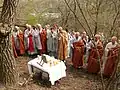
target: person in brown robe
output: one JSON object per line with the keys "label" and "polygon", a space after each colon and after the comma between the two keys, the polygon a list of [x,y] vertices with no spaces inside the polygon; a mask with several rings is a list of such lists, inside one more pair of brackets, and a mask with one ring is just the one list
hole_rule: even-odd
{"label": "person in brown robe", "polygon": [[115,37],[112,37],[111,42],[110,42],[107,44],[105,49],[107,54],[107,59],[105,64],[104,69],[103,75],[105,76],[109,76],[107,77],[111,76],[114,70],[115,66],[116,59],[118,58],[118,51],[119,47],[117,41],[117,37],[113,36]]}
{"label": "person in brown robe", "polygon": [[[103,48],[103,45],[101,41],[100,40],[100,35],[96,34],[98,35],[95,35],[95,45],[92,46],[88,59],[88,63],[87,70],[89,73],[98,73],[100,70],[100,63],[102,64]],[[99,61],[100,58],[100,62]]]}
{"label": "person in brown robe", "polygon": [[23,33],[19,28],[18,26],[18,30],[17,34],[18,32],[17,36],[19,41],[19,54],[22,55],[25,53],[24,38],[24,34]]}
{"label": "person in brown robe", "polygon": [[67,58],[68,54],[67,55],[68,51],[67,53],[68,47],[68,37],[67,32],[62,29],[62,27],[59,27],[58,41],[58,59],[63,60],[63,61]]}
{"label": "person in brown robe", "polygon": [[44,30],[40,24],[39,26],[40,30],[39,28],[40,32],[40,40],[42,45],[42,49],[40,54],[46,54],[47,52],[47,31],[45,29]]}
{"label": "person in brown robe", "polygon": [[[73,66],[76,68],[80,68],[78,67],[83,66],[84,60],[83,55],[84,57],[84,44],[83,40],[79,39],[79,40],[73,43],[73,53],[72,60]],[[79,38],[79,37],[76,33],[76,37],[74,38]]]}

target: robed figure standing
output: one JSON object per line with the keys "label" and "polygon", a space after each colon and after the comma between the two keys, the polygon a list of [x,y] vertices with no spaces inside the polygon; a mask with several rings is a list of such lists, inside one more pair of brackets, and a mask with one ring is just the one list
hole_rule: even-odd
{"label": "robed figure standing", "polygon": [[16,57],[20,55],[23,55],[25,53],[24,40],[24,34],[23,33],[18,26],[15,26],[14,30],[12,34],[12,44],[14,56]]}
{"label": "robed figure standing", "polygon": [[34,39],[34,31],[31,26],[32,25],[28,25],[27,23],[26,28],[24,32],[25,45],[25,49],[26,49],[29,55],[33,55],[37,53],[36,51]]}
{"label": "robed figure standing", "polygon": [[100,62],[102,66],[102,62],[103,50],[103,45],[100,39],[100,35],[96,34],[95,37],[95,43],[94,44],[96,45],[92,45],[88,59],[88,64],[87,69],[89,73],[98,73],[100,70]]}
{"label": "robed figure standing", "polygon": [[66,31],[61,28],[63,27],[59,27],[58,40],[58,59],[63,60],[65,60],[68,56],[68,36]]}
{"label": "robed figure standing", "polygon": [[19,55],[23,55],[25,52],[24,39],[24,35],[22,31],[21,31],[19,27],[17,27],[18,31],[17,30],[17,35],[19,43],[19,49],[18,47]]}
{"label": "robed figure standing", "polygon": [[54,30],[52,27],[49,33],[47,33],[47,51],[50,56],[58,57],[56,56],[57,50],[57,42],[56,44],[57,40],[57,34]]}
{"label": "robed figure standing", "polygon": [[40,37],[39,30],[39,24],[37,24],[35,29],[34,30],[34,39],[36,48],[38,52],[38,54],[41,54],[42,46]]}
{"label": "robed figure standing", "polygon": [[108,76],[108,77],[112,75],[113,72],[115,67],[115,63],[118,57],[118,49],[119,49],[117,41],[117,37],[113,36],[111,40],[111,42],[110,42],[106,45],[105,52],[107,57],[105,62],[104,65],[104,70],[103,75]]}
{"label": "robed figure standing", "polygon": [[40,39],[42,47],[41,54],[43,54],[47,53],[47,31],[45,29],[44,30],[40,24],[39,25],[39,30],[40,34],[39,32],[40,36]]}
{"label": "robed figure standing", "polygon": [[12,45],[14,57],[17,58],[18,57],[17,50],[18,37],[17,36],[17,30],[16,27],[13,31],[12,36]]}
{"label": "robed figure standing", "polygon": [[75,39],[73,43],[73,49],[72,60],[73,66],[76,68],[80,68],[78,67],[83,66],[84,60],[83,55],[84,57],[84,43],[80,36],[79,35],[78,31],[75,36]]}

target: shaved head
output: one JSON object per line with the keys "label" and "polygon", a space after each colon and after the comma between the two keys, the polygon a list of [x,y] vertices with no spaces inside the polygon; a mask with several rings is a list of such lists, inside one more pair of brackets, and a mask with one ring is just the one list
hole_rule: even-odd
{"label": "shaved head", "polygon": [[113,36],[112,39],[113,40],[117,41],[117,37],[115,36]]}

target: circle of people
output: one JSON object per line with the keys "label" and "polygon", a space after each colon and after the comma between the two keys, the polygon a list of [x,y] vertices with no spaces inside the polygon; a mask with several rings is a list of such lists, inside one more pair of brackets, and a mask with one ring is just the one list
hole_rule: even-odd
{"label": "circle of people", "polygon": [[[80,68],[84,67],[85,64],[86,66],[86,68],[89,73],[99,73],[100,71],[100,65],[101,63],[103,75],[107,76],[111,76],[113,72],[115,67],[115,63],[118,56],[118,52],[119,46],[117,42],[117,37],[115,36],[112,37],[110,43],[109,41],[104,50],[103,45],[104,41],[104,37],[103,33],[96,34],[94,37],[94,44],[92,41],[87,35],[85,31],[80,34],[79,32],[73,32],[75,31],[68,32],[68,30],[63,30],[63,28],[56,25],[54,25],[51,27],[50,25],[46,25],[44,29],[41,25],[42,24],[37,24],[36,26],[32,26],[28,24],[26,24],[26,27],[24,31],[20,30],[21,29],[17,26],[15,26],[15,28],[12,34],[12,44],[14,56],[17,58],[17,56],[25,54],[26,52],[30,55],[35,55],[47,54],[56,58],[64,61],[69,57],[71,58],[74,68]],[[104,53],[105,51],[105,55]]]}

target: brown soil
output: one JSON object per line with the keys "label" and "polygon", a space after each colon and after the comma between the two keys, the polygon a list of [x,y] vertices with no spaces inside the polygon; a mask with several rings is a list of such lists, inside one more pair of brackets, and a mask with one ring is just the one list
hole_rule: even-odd
{"label": "brown soil", "polygon": [[17,65],[19,73],[19,78],[20,76],[19,82],[19,86],[16,88],[9,88],[7,89],[0,87],[0,90],[102,90],[100,89],[101,87],[100,76],[98,75],[92,74],[88,74],[86,70],[87,69],[74,69],[72,66],[71,60],[69,58],[67,61],[67,68],[66,73],[67,71],[67,75],[66,77],[61,79],[59,83],[53,86],[51,86],[50,82],[46,80],[43,80],[39,77],[41,76],[37,74],[33,77],[35,78],[30,78],[29,75],[27,67],[27,63],[29,60],[29,58],[27,57],[19,57],[17,60]]}

